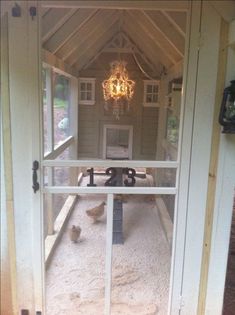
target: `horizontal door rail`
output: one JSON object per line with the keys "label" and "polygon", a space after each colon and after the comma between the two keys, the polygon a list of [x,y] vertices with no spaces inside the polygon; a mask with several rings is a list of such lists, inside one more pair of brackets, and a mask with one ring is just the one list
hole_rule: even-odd
{"label": "horizontal door rail", "polygon": [[175,161],[153,161],[131,160],[111,160],[97,159],[91,160],[93,159],[85,160],[51,160],[47,159],[42,161],[42,166],[47,167],[123,167],[121,168],[129,167],[134,168],[134,167],[157,168],[171,168],[175,169],[179,167],[179,163]]}
{"label": "horizontal door rail", "polygon": [[54,148],[52,152],[48,153],[45,154],[44,157],[45,160],[52,160],[56,158],[64,151],[74,142],[74,137],[72,136],[67,137],[64,141],[60,143]]}
{"label": "horizontal door rail", "polygon": [[174,195],[178,192],[176,187],[129,187],[123,186],[117,187],[111,187],[107,186],[103,187],[99,186],[94,187],[78,186],[45,186],[43,189],[43,193],[60,194],[65,194],[63,193],[70,194],[145,194],[170,195]]}

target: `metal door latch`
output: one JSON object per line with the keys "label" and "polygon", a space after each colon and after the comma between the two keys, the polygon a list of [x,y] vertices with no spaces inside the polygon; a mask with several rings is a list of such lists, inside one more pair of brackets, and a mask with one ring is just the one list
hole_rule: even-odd
{"label": "metal door latch", "polygon": [[37,171],[39,168],[39,162],[35,160],[33,163],[33,169],[32,167],[33,173],[32,179],[33,181],[33,185],[32,187],[35,194],[39,189],[39,185],[37,175]]}

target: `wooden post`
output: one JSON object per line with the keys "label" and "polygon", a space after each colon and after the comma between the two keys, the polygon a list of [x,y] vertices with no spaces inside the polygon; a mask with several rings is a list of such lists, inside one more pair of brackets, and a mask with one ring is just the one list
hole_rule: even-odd
{"label": "wooden post", "polygon": [[225,80],[227,53],[228,29],[228,24],[223,20],[221,21],[220,42],[220,46],[219,59],[217,80],[216,95],[214,115],[213,124],[212,139],[209,172],[208,177],[208,181],[207,202],[206,207],[205,228],[204,233],[203,252],[201,272],[200,287],[198,307],[197,314],[201,315],[205,314],[206,295],[207,289],[208,272],[209,268],[211,247],[211,242],[213,222],[214,208],[215,197],[216,183],[217,173],[218,159],[220,139],[220,126],[218,120],[223,91]]}
{"label": "wooden post", "polygon": [[14,204],[13,187],[12,153],[11,132],[10,100],[9,85],[9,60],[8,37],[8,16],[6,12],[2,18],[1,16],[1,45],[2,49],[1,58],[1,80],[2,86],[1,93],[2,115],[1,119],[2,124],[3,150],[4,178],[6,202],[7,239],[8,254],[9,274],[9,292],[4,286],[4,297],[3,305],[1,305],[1,311],[7,312],[15,315],[17,314],[17,295],[16,272],[16,255],[15,232]]}
{"label": "wooden post", "polygon": [[[54,97],[54,90],[53,75],[53,71],[51,67],[46,69],[46,91],[47,113],[47,132],[48,138],[47,137],[48,145],[48,149],[51,153],[54,149],[54,110],[53,108],[54,102],[53,103]],[[44,197],[46,198],[47,222],[47,234],[51,236],[54,232],[54,225],[53,204],[53,196],[52,194],[48,194]],[[49,186],[54,184],[54,168],[48,168],[48,184]]]}
{"label": "wooden post", "polygon": [[112,276],[112,242],[113,232],[112,234],[113,226],[113,194],[108,194],[107,203],[107,220],[106,225],[107,223],[106,232],[106,254],[105,275],[105,310],[104,314],[106,315],[110,315],[111,313],[111,296]]}
{"label": "wooden post", "polygon": [[[76,160],[78,157],[78,82],[77,78],[71,76],[70,81],[70,108],[71,106],[70,115],[70,131],[71,133],[74,138],[74,140],[69,150],[70,158]],[[69,171],[70,181],[70,185],[74,186],[78,185],[78,180],[79,168],[70,168]]]}

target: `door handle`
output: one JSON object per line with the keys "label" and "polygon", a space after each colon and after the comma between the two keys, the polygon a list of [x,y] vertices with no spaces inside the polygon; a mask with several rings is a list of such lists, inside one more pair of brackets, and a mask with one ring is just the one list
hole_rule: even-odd
{"label": "door handle", "polygon": [[35,160],[33,163],[33,169],[32,167],[33,173],[32,179],[33,183],[33,186],[32,187],[35,194],[39,189],[39,186],[37,174],[37,170],[39,169],[39,162]]}

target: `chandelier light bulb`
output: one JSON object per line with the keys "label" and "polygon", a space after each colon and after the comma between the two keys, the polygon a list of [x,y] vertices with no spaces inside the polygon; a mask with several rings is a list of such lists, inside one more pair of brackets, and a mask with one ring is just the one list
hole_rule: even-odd
{"label": "chandelier light bulb", "polygon": [[120,115],[123,111],[124,106],[129,108],[129,103],[133,96],[135,83],[134,81],[128,78],[128,73],[126,69],[126,62],[122,61],[114,61],[110,64],[111,68],[111,74],[108,80],[104,80],[102,84],[103,90],[104,98],[106,102],[111,102],[113,107],[113,112],[118,120]]}

